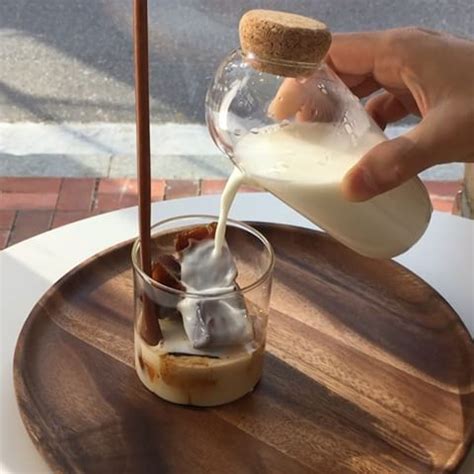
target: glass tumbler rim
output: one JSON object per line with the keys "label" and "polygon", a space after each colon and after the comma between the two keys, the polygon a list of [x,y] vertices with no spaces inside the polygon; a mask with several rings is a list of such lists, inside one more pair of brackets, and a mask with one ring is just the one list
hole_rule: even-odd
{"label": "glass tumbler rim", "polygon": [[[194,298],[202,300],[215,300],[225,298],[231,295],[248,293],[261,285],[272,276],[275,263],[275,256],[273,248],[267,238],[259,231],[250,225],[244,222],[232,219],[227,219],[227,225],[231,224],[236,227],[246,231],[258,239],[269,253],[270,259],[267,267],[263,272],[256,280],[242,288],[234,289],[228,291],[215,293],[201,292],[193,292],[172,288],[161,283],[146,274],[142,269],[138,258],[140,245],[140,237],[136,238],[132,246],[131,255],[133,270],[149,285],[171,294],[188,298]],[[155,228],[177,221],[192,219],[218,220],[218,216],[202,214],[188,214],[165,219],[155,223],[150,228],[151,233]]]}

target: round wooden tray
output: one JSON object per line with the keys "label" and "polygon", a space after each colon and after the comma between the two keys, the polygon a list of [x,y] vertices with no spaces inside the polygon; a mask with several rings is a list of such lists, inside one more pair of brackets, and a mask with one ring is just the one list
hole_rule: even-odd
{"label": "round wooden tray", "polygon": [[292,227],[257,224],[273,245],[277,255],[264,376],[254,393],[234,403],[211,409],[199,409],[166,403],[148,392],[138,379],[133,368],[131,244],[126,243],[102,253],[74,269],[48,291],[30,314],[18,341],[14,363],[15,386],[22,416],[31,438],[54,470],[63,472],[270,473],[330,473],[334,472],[415,473],[453,470],[463,458],[474,434],[474,344],[453,309],[427,284],[393,261],[381,261],[360,257],[323,234]]}

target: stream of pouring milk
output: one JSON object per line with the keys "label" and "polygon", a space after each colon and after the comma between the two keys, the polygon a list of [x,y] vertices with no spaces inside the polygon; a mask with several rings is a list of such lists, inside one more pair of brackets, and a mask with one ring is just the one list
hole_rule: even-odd
{"label": "stream of pouring milk", "polygon": [[226,226],[229,212],[236,194],[239,188],[245,182],[245,175],[236,167],[235,167],[226,184],[221,198],[218,224],[216,230],[214,251],[213,256],[215,257],[219,256],[224,242]]}
{"label": "stream of pouring milk", "polygon": [[354,142],[354,138],[347,133],[336,133],[330,123],[295,123],[282,127],[268,127],[246,135],[236,144],[234,157],[242,171],[235,169],[229,179],[223,192],[215,243],[215,252],[217,256],[223,243],[228,212],[239,186],[245,182],[255,183],[266,189],[350,248],[363,255],[379,258],[390,258],[407,250],[420,238],[427,226],[431,213],[431,204],[426,190],[416,178],[393,190],[362,203],[353,203],[344,199],[340,190],[340,184],[346,172],[373,146],[385,139],[382,131],[375,126],[370,128]]}

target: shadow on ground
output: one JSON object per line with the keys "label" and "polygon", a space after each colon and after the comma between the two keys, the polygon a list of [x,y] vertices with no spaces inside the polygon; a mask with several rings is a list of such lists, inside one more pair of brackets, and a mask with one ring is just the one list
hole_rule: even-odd
{"label": "shadow on ground", "polygon": [[[256,1],[208,0],[196,2],[189,0],[149,0],[150,32],[150,64],[152,107],[152,116],[172,121],[203,122],[203,104],[206,89],[214,70],[224,55],[238,44],[237,25],[242,13],[250,8],[263,7],[293,11],[322,18],[336,31],[368,30],[413,24],[470,35],[474,32],[470,0],[438,1],[435,9],[427,7],[430,2],[419,0],[406,0],[402,2],[365,0],[327,0],[294,2],[290,0]],[[50,0],[43,2],[32,0],[3,0],[0,4],[0,30],[19,32],[97,70],[106,77],[111,77],[129,86],[133,86],[133,67],[131,30],[132,4],[131,0]],[[20,92],[8,97],[20,106],[33,110],[37,109],[38,117],[44,120],[55,120],[54,116],[46,115],[40,111],[45,99],[41,97],[22,97]],[[125,104],[127,108],[133,116],[133,104]],[[64,71],[65,81],[73,79]],[[79,84],[86,89],[94,85]],[[71,104],[86,107],[91,104]]]}

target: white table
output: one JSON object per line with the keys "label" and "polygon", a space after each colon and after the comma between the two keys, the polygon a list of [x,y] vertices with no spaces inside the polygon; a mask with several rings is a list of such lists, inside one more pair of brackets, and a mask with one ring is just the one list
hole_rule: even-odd
{"label": "white table", "polygon": [[[25,320],[36,302],[48,288],[67,272],[85,259],[106,248],[137,235],[137,208],[130,208],[87,219],[50,231],[15,245],[0,253],[1,377],[1,429],[0,433],[1,453],[0,473],[28,473],[49,472],[48,468],[32,444],[21,421],[14,394],[12,370],[13,353],[18,335]],[[416,246],[396,260],[401,263],[428,282],[448,301],[461,317],[472,335],[474,330],[474,222],[446,214],[435,212],[427,232]],[[238,196],[230,216],[237,219],[282,223],[312,228],[316,227],[268,194],[244,194]],[[218,195],[156,203],[153,207],[153,222],[173,216],[187,214],[218,214]],[[466,474],[474,473],[474,448],[472,448],[460,472]]]}

